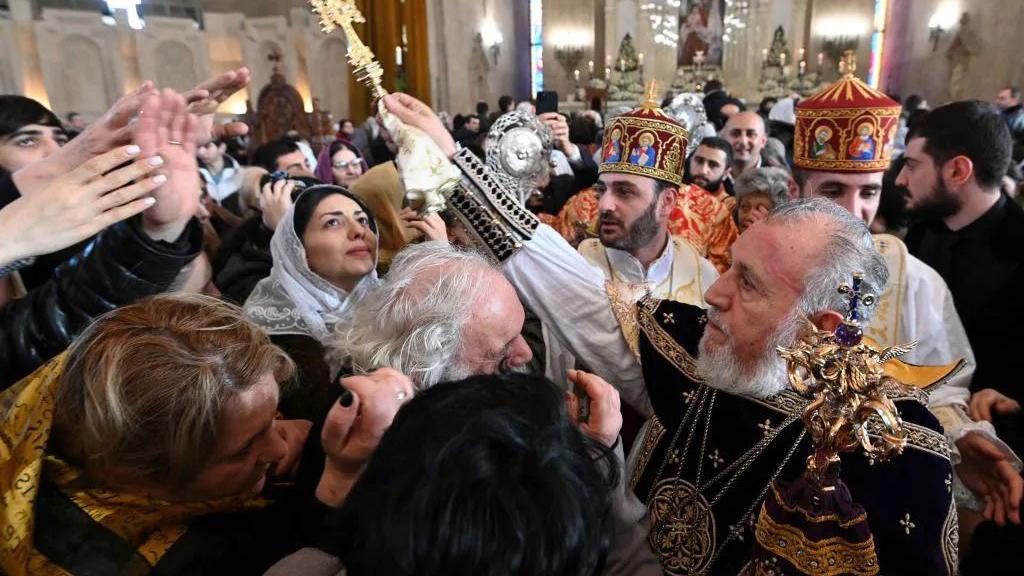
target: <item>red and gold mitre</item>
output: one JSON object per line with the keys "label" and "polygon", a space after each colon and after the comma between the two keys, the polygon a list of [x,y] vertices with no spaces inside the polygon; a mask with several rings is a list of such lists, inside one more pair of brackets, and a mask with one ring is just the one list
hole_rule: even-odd
{"label": "red and gold mitre", "polygon": [[797,168],[827,172],[864,173],[885,171],[890,166],[893,144],[898,127],[901,106],[881,92],[873,89],[854,76],[855,64],[852,52],[848,52],[844,58],[845,73],[840,80],[797,104],[794,144],[794,163]]}
{"label": "red and gold mitre", "polygon": [[656,83],[652,81],[648,86],[645,102],[637,109],[614,119],[606,125],[602,150],[602,161],[599,168],[599,173],[622,173],[640,175],[670,182],[678,186],[682,184],[686,153],[689,137],[687,129],[662,111],[655,100],[657,93]]}

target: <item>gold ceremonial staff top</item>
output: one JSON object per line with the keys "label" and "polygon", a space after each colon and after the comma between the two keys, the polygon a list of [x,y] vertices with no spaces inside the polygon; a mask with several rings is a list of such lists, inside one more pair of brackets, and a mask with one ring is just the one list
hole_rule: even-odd
{"label": "gold ceremonial staff top", "polygon": [[398,147],[395,162],[405,190],[405,194],[410,206],[418,212],[421,217],[444,209],[447,199],[459,184],[461,173],[449,160],[446,154],[426,133],[412,126],[405,125],[398,117],[387,110],[382,100],[388,93],[382,86],[383,70],[371,49],[363,43],[352,25],[366,21],[353,0],[310,0],[311,7],[319,17],[323,31],[328,34],[339,28],[347,38],[347,58],[358,81],[369,88],[375,100],[379,117]]}
{"label": "gold ceremonial staff top", "polygon": [[328,34],[340,28],[348,40],[347,57],[358,81],[369,88],[375,99],[383,98],[387,94],[382,85],[383,69],[377,61],[371,49],[363,43],[353,27],[353,23],[365,23],[366,19],[355,4],[355,0],[309,0],[313,11],[319,15],[322,31]]}

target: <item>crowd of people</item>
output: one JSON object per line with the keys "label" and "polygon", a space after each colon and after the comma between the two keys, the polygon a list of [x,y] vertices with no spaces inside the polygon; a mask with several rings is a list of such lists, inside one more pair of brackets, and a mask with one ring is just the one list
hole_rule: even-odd
{"label": "crowd of people", "polygon": [[542,112],[535,120],[552,146],[544,174],[525,183],[500,172],[489,131],[507,113],[534,119],[535,105],[508,97],[451,119],[406,94],[387,95],[381,106],[434,141],[463,176],[441,213],[422,214],[407,206],[393,137],[378,119],[339,121],[334,141],[317,147],[295,134],[250,147],[245,123],[216,121],[217,107],[250,83],[249,70],[240,67],[180,93],[145,82],[90,125],[73,112],[65,121],[33,99],[0,95],[0,570],[12,576],[62,574],[781,574],[828,553],[820,543],[802,542],[801,553],[758,556],[775,534],[764,519],[776,485],[800,477],[813,447],[800,417],[809,400],[794,392],[777,348],[793,345],[808,328],[834,331],[851,312],[838,287],[857,275],[876,302],[862,311],[865,335],[879,348],[917,342],[895,369],[906,385],[891,397],[908,432],[902,455],[880,463],[856,451],[844,454],[835,474],[865,516],[871,550],[857,574],[1009,574],[1019,572],[1023,388],[1015,384],[1024,317],[1013,294],[1024,268],[1015,238],[1023,234],[1024,113],[1018,88],[1007,87],[990,103],[971,99],[935,107],[913,94],[899,103],[846,75],[830,99],[789,97],[749,107],[717,80],[703,87],[708,126],[692,133],[651,99],[626,114]]}

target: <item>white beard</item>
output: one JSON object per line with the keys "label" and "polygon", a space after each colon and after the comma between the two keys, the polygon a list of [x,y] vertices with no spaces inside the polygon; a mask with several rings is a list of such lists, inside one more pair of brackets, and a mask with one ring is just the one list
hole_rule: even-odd
{"label": "white beard", "polygon": [[719,312],[713,308],[708,311],[709,321],[713,322],[726,335],[728,342],[715,348],[710,346],[707,332],[699,343],[699,354],[696,365],[698,372],[708,386],[732,394],[762,399],[779,393],[789,388],[788,377],[785,362],[780,358],[776,349],[779,346],[792,346],[801,330],[803,323],[801,312],[797,309],[770,335],[761,356],[753,368],[746,368],[740,364],[733,351],[732,337],[724,326],[716,321]]}

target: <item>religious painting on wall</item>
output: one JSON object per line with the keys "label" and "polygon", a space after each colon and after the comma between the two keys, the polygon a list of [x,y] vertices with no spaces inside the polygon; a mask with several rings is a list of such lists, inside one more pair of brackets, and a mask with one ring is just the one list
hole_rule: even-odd
{"label": "religious painting on wall", "polygon": [[725,0],[683,0],[680,4],[679,25],[679,36],[677,54],[677,63],[678,67],[695,65],[695,59],[699,53],[704,56],[701,65],[722,66]]}

